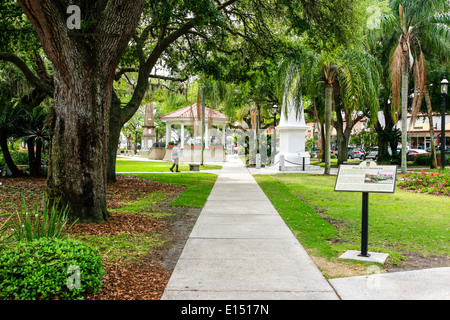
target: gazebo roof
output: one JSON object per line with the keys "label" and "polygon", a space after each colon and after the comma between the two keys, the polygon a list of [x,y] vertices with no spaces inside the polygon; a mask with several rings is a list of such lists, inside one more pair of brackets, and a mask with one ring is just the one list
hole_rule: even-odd
{"label": "gazebo roof", "polygon": [[[161,120],[184,120],[201,119],[201,107],[194,104],[181,109],[180,109],[160,117]],[[225,121],[229,118],[222,113],[218,111],[205,107],[205,119],[225,120]],[[198,115],[200,111],[200,116]]]}

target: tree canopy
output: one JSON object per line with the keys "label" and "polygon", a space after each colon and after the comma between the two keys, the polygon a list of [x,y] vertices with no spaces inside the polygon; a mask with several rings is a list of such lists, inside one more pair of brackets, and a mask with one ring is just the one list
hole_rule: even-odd
{"label": "tree canopy", "polygon": [[[204,101],[235,119],[249,121],[256,107],[261,118],[260,128],[273,124],[271,108],[274,104],[280,105],[287,92],[302,100],[308,100],[308,114],[317,116],[329,135],[331,123],[335,128],[366,116],[375,124],[378,110],[385,110],[387,100],[392,100],[394,107],[399,105],[398,76],[402,60],[395,57],[413,59],[417,64],[408,70],[414,80],[408,92],[418,90],[414,106],[420,107],[421,96],[428,94],[431,102],[437,101],[437,88],[426,86],[448,72],[449,34],[448,1],[354,0],[186,0],[140,0],[132,7],[125,1],[97,1],[77,0],[62,2],[20,0],[5,0],[0,6],[0,65],[3,71],[12,64],[29,84],[27,95],[1,93],[5,109],[15,105],[11,101],[18,101],[40,120],[44,99],[51,100],[47,122],[51,140],[50,187],[59,197],[72,192],[68,202],[90,206],[94,203],[104,206],[105,173],[108,181],[115,181],[116,148],[122,128],[136,113],[141,105],[155,101],[165,102],[167,110],[196,102],[199,85]],[[60,154],[66,152],[67,144],[79,146],[83,159],[78,159],[78,170],[70,171]],[[81,14],[80,29],[68,29],[66,25],[68,4],[79,6]],[[61,180],[83,176],[84,190],[75,193],[62,186]],[[96,196],[91,202],[77,201],[94,184]],[[26,137],[41,141],[44,137],[36,124]],[[399,43],[406,38],[408,56],[400,54]],[[348,144],[348,137],[343,137],[342,149]],[[78,157],[66,154],[64,158],[74,160]],[[85,132],[93,133],[88,142]],[[75,131],[68,132],[69,122]]]}

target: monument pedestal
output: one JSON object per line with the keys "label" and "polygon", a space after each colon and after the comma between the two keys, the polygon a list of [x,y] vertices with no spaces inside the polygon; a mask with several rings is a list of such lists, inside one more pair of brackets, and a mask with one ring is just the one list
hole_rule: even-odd
{"label": "monument pedestal", "polygon": [[[306,131],[311,128],[305,124],[304,112],[301,100],[300,102],[300,107],[301,111],[298,115],[293,102],[290,98],[285,96],[283,104],[280,122],[278,127],[280,144],[279,147],[279,152],[275,157],[275,163],[279,163],[280,159],[280,155],[284,155],[284,169],[287,171],[296,171],[303,170],[303,160],[305,160],[305,170],[310,166],[310,157],[301,158],[298,152],[305,153]],[[286,117],[286,107],[288,112]]]}

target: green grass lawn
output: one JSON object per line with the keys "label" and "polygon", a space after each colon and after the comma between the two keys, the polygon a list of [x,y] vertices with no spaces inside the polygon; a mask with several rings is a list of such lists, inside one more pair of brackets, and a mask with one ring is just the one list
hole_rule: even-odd
{"label": "green grass lawn", "polygon": [[148,173],[132,173],[132,175],[166,184],[175,185],[180,185],[188,188],[174,201],[170,204],[173,206],[203,207],[218,176],[214,174],[204,173],[180,174],[170,174]]}
{"label": "green grass lawn", "polygon": [[[276,176],[257,175],[255,178],[285,221],[305,248],[313,251],[321,257],[334,258],[347,250],[360,250],[361,233],[361,215],[362,193],[354,193],[334,192],[335,177],[327,176],[296,174],[285,174]],[[406,253],[417,253],[424,256],[441,256],[450,254],[450,217],[449,213],[450,203],[450,198],[408,192],[397,189],[394,194],[369,194],[369,251],[390,253],[388,263],[397,265]]]}
{"label": "green grass lawn", "polygon": [[[116,172],[160,172],[169,171],[170,167],[172,166],[172,162],[158,162],[150,161],[128,160],[123,160],[117,159],[116,164]],[[200,166],[200,170],[207,170],[220,169],[223,167],[219,165],[204,165]],[[180,171],[189,171],[189,164],[180,163],[179,168]]]}
{"label": "green grass lawn", "polygon": [[[203,207],[218,175],[213,174],[200,173],[184,174],[132,173],[132,175],[171,185],[180,185],[188,188],[177,198],[173,199],[171,195],[164,191],[157,191],[149,194],[145,197],[128,203],[122,207],[115,209],[111,209],[111,212],[122,213],[143,214],[152,216],[156,218],[164,218],[173,215],[172,210],[167,208],[167,202],[170,206],[187,207],[195,207],[199,208]],[[157,233],[122,233],[104,236],[90,235],[83,235],[81,239],[98,248],[103,256],[111,260],[119,259],[125,263],[131,263],[141,258],[167,244],[170,234],[155,232]]]}

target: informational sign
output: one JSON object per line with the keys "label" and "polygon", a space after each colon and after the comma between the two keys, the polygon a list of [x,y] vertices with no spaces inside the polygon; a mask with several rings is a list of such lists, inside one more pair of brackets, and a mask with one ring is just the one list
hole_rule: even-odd
{"label": "informational sign", "polygon": [[309,152],[302,151],[298,151],[298,154],[300,158],[310,158],[310,156]]}
{"label": "informational sign", "polygon": [[362,192],[362,209],[361,232],[361,252],[360,256],[365,257],[369,257],[368,248],[368,217],[369,193],[394,193],[397,173],[397,166],[393,166],[389,165],[385,166],[379,166],[373,161],[363,161],[358,165],[340,165],[335,187],[335,191],[346,192]]}
{"label": "informational sign", "polygon": [[394,193],[397,173],[397,166],[389,165],[384,166],[384,165],[379,166],[373,161],[364,161],[357,165],[340,165],[335,186],[335,191],[346,192],[382,193]]}

